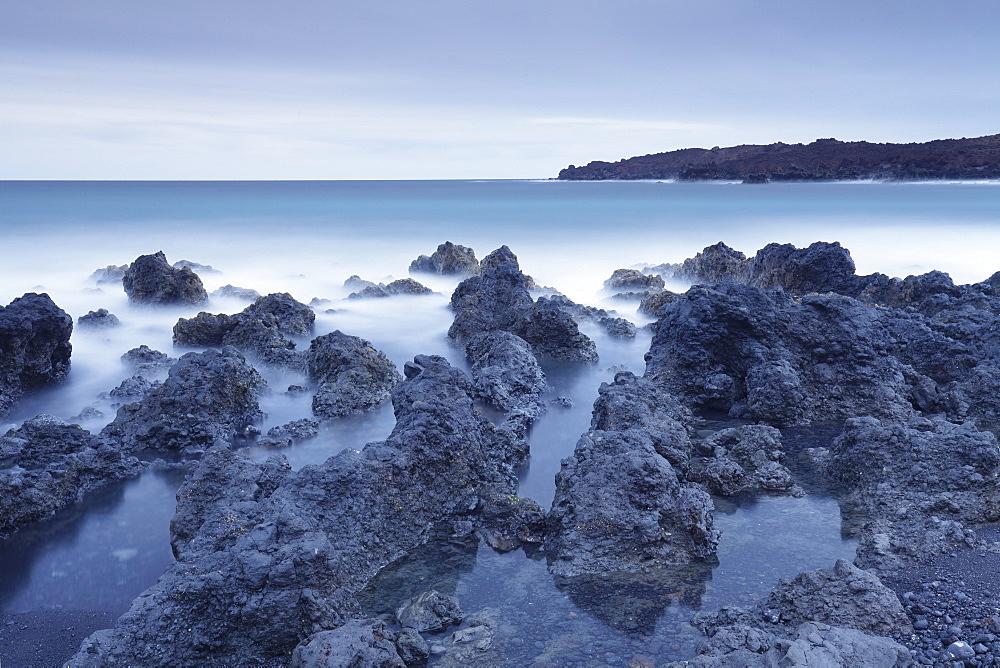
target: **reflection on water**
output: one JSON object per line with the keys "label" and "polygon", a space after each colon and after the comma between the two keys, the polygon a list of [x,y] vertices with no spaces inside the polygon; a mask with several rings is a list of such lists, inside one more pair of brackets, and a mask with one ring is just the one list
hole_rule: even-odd
{"label": "reflection on water", "polygon": [[467,615],[488,608],[499,611],[503,624],[496,643],[505,663],[512,665],[552,662],[558,666],[576,661],[623,666],[655,657],[657,661],[678,660],[693,656],[703,636],[687,622],[695,612],[730,605],[749,607],[767,595],[780,577],[789,578],[804,570],[831,566],[839,558],[853,558],[856,542],[841,539],[839,506],[833,499],[809,495],[803,498],[779,497],[744,498],[738,502],[719,500],[715,526],[722,529],[717,565],[699,564],[686,568],[663,569],[647,573],[557,579],[550,574],[542,551],[529,555],[519,551],[501,554],[467,539],[441,538],[424,546],[382,570],[361,597],[365,614],[374,615],[393,611],[406,599],[433,588],[456,596]]}
{"label": "reflection on water", "polygon": [[174,512],[176,490],[183,477],[182,473],[148,472],[137,479],[112,485],[46,522],[20,531],[0,543],[0,613],[15,613],[36,610],[89,610],[110,611],[117,615],[125,612],[135,597],[152,584],[173,560],[169,544],[169,524]]}

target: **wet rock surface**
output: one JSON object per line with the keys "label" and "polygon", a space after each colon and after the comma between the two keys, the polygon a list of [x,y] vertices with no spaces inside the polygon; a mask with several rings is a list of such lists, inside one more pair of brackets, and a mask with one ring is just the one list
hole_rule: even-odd
{"label": "wet rock surface", "polygon": [[418,295],[433,294],[432,290],[411,278],[397,279],[387,284],[376,284],[365,281],[362,282],[367,284],[358,291],[351,293],[347,298],[375,298],[388,297],[398,295]]}
{"label": "wet rock surface", "polygon": [[55,304],[47,294],[26,293],[0,309],[0,416],[4,416],[26,392],[64,381],[69,373],[72,347],[69,341],[73,327],[72,318]]}
{"label": "wet rock surface", "polygon": [[130,301],[141,304],[198,304],[207,300],[207,293],[198,275],[188,266],[179,269],[170,265],[161,250],[154,254],[140,256],[129,265],[122,278],[122,285]]}
{"label": "wet rock surface", "polygon": [[398,424],[386,441],[370,443],[361,452],[346,450],[319,466],[308,466],[290,475],[239,520],[247,530],[222,535],[201,529],[183,546],[180,560],[120,618],[114,629],[93,634],[70,661],[71,665],[97,665],[122,662],[185,665],[202,664],[222,655],[234,663],[263,662],[285,657],[310,635],[342,627],[358,610],[354,595],[384,566],[427,540],[433,525],[463,517],[473,519],[482,498],[491,494],[512,494],[516,483],[512,464],[496,454],[506,452],[501,435],[474,410],[469,379],[438,356],[417,356],[405,369],[407,379],[392,394]]}
{"label": "wet rock surface", "polygon": [[529,344],[519,337],[506,331],[493,331],[473,338],[466,347],[466,357],[470,362],[476,397],[480,397],[499,410],[509,413],[516,410],[532,420],[545,410],[540,396],[548,389],[543,371],[532,353]]}
{"label": "wet rock surface", "polygon": [[705,439],[699,446],[710,455],[705,459],[703,468],[689,472],[688,479],[704,484],[711,493],[727,496],[745,492],[758,493],[785,493],[800,495],[805,493],[796,484],[790,470],[780,462],[784,459],[780,430],[764,425],[747,425],[722,430]]}
{"label": "wet rock surface", "polygon": [[203,353],[187,353],[172,366],[165,381],[141,400],[121,407],[113,421],[101,433],[101,437],[128,452],[147,449],[198,453],[218,443],[229,444],[237,433],[263,417],[256,394],[267,384],[237,349],[226,346],[221,351],[209,350]]}
{"label": "wet rock surface", "polygon": [[135,457],[127,456],[80,427],[48,415],[40,415],[7,432],[0,440],[0,537],[4,537],[24,526],[52,516],[58,511],[81,500],[86,494],[118,480],[138,475],[145,468]]}
{"label": "wet rock surface", "polygon": [[177,361],[166,354],[150,348],[144,344],[125,352],[121,357],[122,362],[137,374],[142,375],[155,375],[167,369]]}
{"label": "wet rock surface", "polygon": [[407,665],[399,655],[395,643],[395,634],[388,630],[386,623],[380,620],[350,620],[336,630],[324,631],[312,635],[296,647],[292,655],[290,666],[294,668],[311,668],[319,666],[368,666],[380,668],[403,668]]}

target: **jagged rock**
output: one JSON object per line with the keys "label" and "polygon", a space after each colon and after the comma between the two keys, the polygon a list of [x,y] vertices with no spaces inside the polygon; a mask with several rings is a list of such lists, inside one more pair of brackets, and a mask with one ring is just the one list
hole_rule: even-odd
{"label": "jagged rock", "polygon": [[357,275],[353,275],[344,281],[343,287],[354,290],[362,290],[368,287],[376,287],[377,283],[362,279]]}
{"label": "jagged rock", "polygon": [[214,298],[231,298],[249,300],[256,300],[261,296],[259,292],[253,289],[239,287],[227,284],[213,291],[210,296]]}
{"label": "jagged rock", "polygon": [[635,269],[616,269],[610,278],[604,281],[604,286],[606,290],[623,291],[627,293],[648,291],[656,292],[665,288],[665,283],[662,277],[656,274],[647,274]]}
{"label": "jagged rock", "polygon": [[725,496],[747,491],[781,492],[802,495],[802,490],[796,486],[790,471],[780,463],[783,457],[780,432],[773,427],[762,425],[747,425],[736,428],[724,429],[712,435],[703,443],[703,447],[712,451],[713,455],[703,470],[689,476],[690,480],[703,483],[711,492]]}
{"label": "jagged rock", "polygon": [[498,665],[504,663],[504,657],[494,643],[503,625],[501,612],[493,608],[487,608],[472,615],[466,620],[467,625],[451,634],[440,646],[444,651],[434,664],[446,668],[479,665]]}
{"label": "jagged rock", "polygon": [[578,323],[585,320],[597,323],[612,337],[621,338],[634,338],[636,334],[636,328],[632,323],[622,318],[614,316],[616,312],[578,304],[560,294],[554,294],[547,297],[539,297],[538,303],[552,302],[556,304],[563,310],[569,313]]}
{"label": "jagged rock", "polygon": [[457,314],[447,335],[459,345],[466,345],[475,336],[499,330],[511,332],[519,336],[530,344],[534,353],[568,361],[597,361],[596,348],[592,341],[580,332],[574,319],[557,304],[544,297],[534,304],[529,291],[530,279],[521,272],[516,256],[504,245],[483,259],[481,266],[482,274],[467,279],[457,286],[450,303]]}
{"label": "jagged rock", "polygon": [[472,249],[447,241],[439,246],[431,256],[421,255],[411,263],[409,269],[410,273],[433,273],[443,275],[455,275],[472,276],[478,274],[481,269]]}
{"label": "jagged rock", "polygon": [[99,329],[121,326],[121,322],[115,315],[110,313],[107,309],[102,308],[95,311],[90,311],[86,314],[78,318],[78,326]]}
{"label": "jagged rock", "polygon": [[181,260],[172,264],[172,267],[180,270],[185,269],[189,269],[193,271],[204,273],[222,273],[210,266],[187,260]]}
{"label": "jagged rock", "polygon": [[[602,384],[592,420],[591,431],[582,435],[571,458],[565,459],[556,478],[556,491],[549,517],[549,534],[545,539],[550,571],[563,577],[624,571],[635,572],[686,564],[713,557],[720,533],[712,527],[712,499],[696,484],[682,484],[673,466],[657,451],[682,452],[688,447],[686,430],[669,411],[674,404],[669,398],[656,396],[660,390],[648,382],[623,372],[617,376],[614,385]],[[652,429],[647,429],[643,418],[652,417]]]}
{"label": "jagged rock", "polygon": [[744,668],[770,668],[777,666],[796,668],[859,666],[874,668],[903,668],[912,664],[909,650],[888,638],[869,635],[853,629],[847,629],[814,622],[807,622],[800,625],[787,640],[753,627],[736,626],[721,628],[698,655],[687,661],[666,664],[671,667],[694,666]]}
{"label": "jagged rock", "polygon": [[109,392],[107,396],[129,403],[142,399],[160,383],[152,383],[141,375],[135,375],[121,382],[121,384]]}
{"label": "jagged rock", "polygon": [[265,385],[264,380],[235,348],[227,346],[220,351],[210,350],[203,353],[187,353],[170,369],[166,380],[140,401],[120,407],[115,420],[102,431],[102,436],[129,451],[144,449],[194,451],[204,450],[217,443],[229,443],[235,434],[263,417],[258,405],[257,394]]}
{"label": "jagged rock", "polygon": [[398,653],[395,644],[395,634],[388,629],[384,621],[373,619],[366,620],[351,620],[335,630],[320,632],[312,635],[296,647],[292,655],[291,668],[339,668],[349,666],[379,668],[405,668],[406,664]]}
{"label": "jagged rock", "polygon": [[428,644],[420,634],[413,629],[403,628],[396,635],[395,646],[400,657],[407,666],[422,665],[426,662],[429,656],[429,648]]}
{"label": "jagged rock", "polygon": [[259,439],[255,444],[260,447],[286,447],[296,442],[314,437],[319,433],[319,423],[315,420],[307,418],[292,421],[280,426],[273,427],[268,430],[266,438]]}
{"label": "jagged rock", "polygon": [[395,365],[369,342],[360,338],[344,334],[338,330],[313,340],[307,355],[309,377],[319,386],[311,404],[315,415],[326,418],[339,417],[370,410],[389,398],[391,391],[401,379]]}
{"label": "jagged rock", "polygon": [[538,355],[567,361],[588,362],[595,362],[599,360],[596,346],[593,341],[580,331],[576,323],[568,313],[544,298],[539,298],[538,302],[522,316],[515,333],[531,345],[533,351]]}
{"label": "jagged rock", "polygon": [[435,590],[430,590],[402,603],[397,609],[395,614],[400,626],[412,628],[419,632],[438,632],[461,622],[465,616],[456,597],[450,595],[442,594]]}
{"label": "jagged rock", "polygon": [[470,277],[458,285],[451,298],[451,304],[456,313],[454,321],[447,334],[450,338],[460,344],[465,344],[475,336],[497,330],[516,332],[523,313],[532,308],[533,304],[525,276],[520,270],[516,257],[506,245],[484,258],[482,265],[482,275]]}
{"label": "jagged rock", "polygon": [[76,424],[71,424],[49,415],[40,415],[0,437],[0,539],[18,529],[51,516],[58,511],[80,501],[84,495],[117,480],[138,475],[144,467],[136,458],[125,456]]}
{"label": "jagged rock", "polygon": [[234,315],[200,313],[194,318],[178,320],[173,329],[173,341],[179,345],[209,346],[232,345],[266,363],[304,369],[305,357],[295,349],[296,345],[288,336],[306,337],[311,334],[316,315],[308,306],[297,301],[287,293],[273,293],[259,298],[241,312]]}
{"label": "jagged rock", "polygon": [[778,290],[766,292],[746,285],[722,283],[712,286],[696,286],[665,308],[647,356],[646,376],[664,382],[677,396],[694,408],[728,411],[730,415],[786,426],[869,415],[891,419],[906,419],[914,415],[914,401],[924,382],[922,375],[892,355],[883,311],[849,298],[836,295],[810,295],[795,299]]}
{"label": "jagged rock", "polygon": [[352,298],[378,298],[404,294],[409,295],[421,295],[434,293],[431,289],[410,278],[394,280],[388,284],[372,284],[364,286],[361,290],[352,293],[347,297]]}
{"label": "jagged rock", "polygon": [[151,349],[144,344],[130,350],[121,356],[121,360],[137,374],[142,375],[156,374],[168,368],[177,361],[164,353]]}
{"label": "jagged rock", "polygon": [[98,269],[93,272],[89,278],[98,284],[111,283],[121,283],[127,269],[129,265],[123,265],[119,266],[113,265],[108,265],[107,267]]}
{"label": "jagged rock", "polygon": [[669,304],[677,300],[681,296],[676,293],[665,290],[641,299],[638,308],[639,312],[658,319],[662,314],[662,310]]}
{"label": "jagged rock", "polygon": [[760,288],[781,287],[787,292],[797,294],[833,292],[854,296],[859,291],[860,282],[855,273],[855,264],[848,251],[837,242],[816,242],[804,249],[799,249],[790,244],[769,244],[759,251],[750,261],[748,271],[750,284]]}
{"label": "jagged rock", "polygon": [[909,564],[932,555],[950,551],[970,539],[962,525],[975,526],[1000,520],[1000,449],[993,433],[978,431],[973,424],[956,425],[941,419],[916,418],[907,423],[882,423],[872,418],[856,418],[846,421],[844,433],[833,443],[826,474],[846,491],[840,502],[847,527],[861,528],[858,563],[887,569]]}
{"label": "jagged rock", "polygon": [[526,342],[516,335],[503,331],[493,331],[473,338],[466,347],[466,357],[470,362],[475,394],[505,413],[517,410],[533,419],[545,410],[540,397],[548,388],[544,373]]}
{"label": "jagged rock", "polygon": [[139,256],[125,272],[122,281],[124,289],[130,301],[142,304],[198,304],[206,301],[207,295],[200,278],[188,267],[177,269],[168,263],[163,252],[159,250],[156,254]]}
{"label": "jagged rock", "polygon": [[675,280],[695,284],[712,284],[724,281],[746,282],[747,278],[750,260],[741,252],[733,249],[721,241],[716,244],[707,247],[693,257],[685,260],[679,265],[657,268],[663,270],[672,270],[671,278]]}
{"label": "jagged rock", "polygon": [[196,467],[190,472],[177,492],[176,512],[170,523],[170,541],[174,557],[181,562],[185,559],[185,548],[199,531],[211,535],[211,542],[217,545],[233,545],[238,537],[247,533],[254,527],[246,523],[258,502],[269,496],[292,471],[284,456],[272,456],[263,464],[256,463],[222,446],[215,446],[208,449]]}
{"label": "jagged rock", "polygon": [[0,307],[0,416],[4,416],[25,392],[65,380],[69,372],[72,347],[69,342],[73,327],[72,318],[55,304],[47,294],[26,293],[5,307]]}
{"label": "jagged rock", "polygon": [[354,596],[386,565],[430,538],[434,526],[452,526],[455,521],[473,519],[483,494],[513,494],[517,483],[512,464],[496,454],[507,451],[501,435],[474,409],[469,378],[438,356],[419,356],[405,366],[406,380],[392,394],[398,423],[387,440],[368,444],[361,452],[347,449],[316,466],[307,466],[289,474],[271,494],[238,519],[249,531],[221,537],[210,531],[200,531],[183,547],[182,560],[171,566],[133,605],[112,630],[99,631],[86,640],[68,665],[85,666],[124,663],[143,665],[202,665],[223,658],[233,664],[262,663],[285,659],[301,641],[316,632],[336,629],[358,613]]}

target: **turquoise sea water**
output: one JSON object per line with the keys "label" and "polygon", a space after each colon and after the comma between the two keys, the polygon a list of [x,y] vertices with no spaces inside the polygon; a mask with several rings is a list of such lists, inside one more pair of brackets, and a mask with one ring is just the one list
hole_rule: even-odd
{"label": "turquoise sea water", "polygon": [[[97,267],[126,264],[141,254],[163,250],[171,262],[184,259],[214,267],[201,275],[210,291],[224,284],[292,294],[298,301],[331,300],[317,310],[316,334],[338,329],[368,339],[400,365],[417,354],[441,354],[463,367],[462,355],[446,342],[453,279],[417,277],[439,292],[429,297],[347,301],[343,281],[354,273],[375,282],[406,276],[409,262],[447,240],[473,247],[480,258],[505,243],[519,256],[524,272],[580,302],[614,309],[640,326],[649,320],[635,313],[635,304],[607,301],[601,286],[615,268],[679,261],[720,240],[750,255],[768,242],[839,241],[851,250],[860,271],[904,275],[940,268],[960,282],[980,281],[1000,269],[1000,183],[879,184],[875,183],[779,184],[505,181],[387,182],[0,182],[0,304],[29,291],[47,291],[73,318],[106,307],[124,322],[117,330],[73,332],[73,367],[67,384],[25,399],[0,425],[2,431],[43,411],[69,420],[91,405],[105,414],[77,422],[96,431],[113,418],[115,407],[97,397],[129,376],[117,358],[141,343],[177,356],[170,339],[173,322],[202,310],[233,313],[248,302],[216,298],[204,307],[157,309],[130,306],[119,286],[97,284],[88,277]],[[474,548],[443,586],[456,590],[467,610],[499,605],[524,626],[525,641],[509,651],[523,661],[579,654],[605,657],[688,651],[690,638],[679,630],[694,608],[749,602],[766,594],[777,577],[832,564],[835,558],[853,554],[853,543],[841,539],[836,502],[807,496],[805,500],[765,499],[720,511],[716,519],[724,531],[719,567],[705,577],[672,591],[623,595],[624,606],[638,601],[651,611],[638,636],[597,599],[555,585],[541,561]],[[0,544],[0,562],[17,566],[0,570],[0,612],[68,609],[125,611],[130,600],[153,582],[171,560],[167,532],[177,477],[151,474],[97,496],[49,523]],[[597,343],[602,362],[593,367],[545,365],[555,394],[573,399],[573,409],[553,408],[532,430],[532,462],[522,476],[520,493],[549,506],[555,472],[588,424],[598,386],[622,367],[641,374],[650,334],[642,331],[635,341],[612,340],[584,326]],[[325,425],[320,437],[286,451],[294,468],[386,436],[394,425],[390,408]],[[309,397],[287,397],[280,390],[301,379],[282,371],[261,369],[276,392],[261,401],[268,416],[263,429],[309,415]]]}

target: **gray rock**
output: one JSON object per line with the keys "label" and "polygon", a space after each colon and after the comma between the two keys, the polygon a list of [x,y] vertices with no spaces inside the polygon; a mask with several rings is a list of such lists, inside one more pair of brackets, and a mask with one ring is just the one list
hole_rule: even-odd
{"label": "gray rock", "polygon": [[941,419],[916,418],[907,423],[882,423],[872,418],[854,418],[846,422],[844,433],[833,443],[826,474],[844,490],[841,503],[845,526],[861,533],[858,562],[866,566],[896,568],[929,556],[953,550],[956,545],[968,544],[970,538],[962,525],[972,527],[1000,520],[1000,449],[993,433],[978,431],[973,424],[956,425]]}
{"label": "gray rock", "polygon": [[406,664],[397,652],[394,642],[394,635],[381,620],[369,619],[367,620],[351,620],[335,630],[323,631],[312,635],[295,648],[290,664],[291,668],[338,668],[350,666],[380,668],[404,668]]}
{"label": "gray rock", "polygon": [[641,299],[638,308],[639,312],[652,317],[657,318],[661,317],[664,308],[676,300],[681,296],[676,293],[665,290],[658,293],[647,296]]}
{"label": "gray rock", "polygon": [[400,657],[407,666],[420,665],[424,664],[427,660],[429,656],[429,647],[427,642],[416,630],[408,628],[403,628],[396,635],[396,649]]}
{"label": "gray rock", "polygon": [[736,283],[721,283],[715,286],[696,286],[665,308],[647,357],[646,376],[666,383],[677,396],[694,408],[722,410],[734,416],[785,426],[843,419],[858,415],[904,420],[914,415],[913,394],[922,386],[923,376],[890,353],[888,334],[882,311],[849,298],[835,295],[808,295],[796,300],[780,291],[767,292]]}
{"label": "gray rock", "polygon": [[257,394],[265,385],[264,380],[236,349],[227,346],[221,351],[210,350],[203,353],[188,353],[172,366],[165,381],[140,401],[122,406],[118,411],[115,420],[102,430],[102,437],[128,451],[147,449],[199,452],[217,443],[230,443],[235,434],[263,417],[258,405]]}
{"label": "gray rock", "polygon": [[11,533],[27,525],[50,517],[60,510],[78,502],[87,494],[118,480],[139,475],[144,466],[133,457],[125,456],[76,424],[70,424],[50,415],[40,415],[0,437],[0,538],[5,538]]}
{"label": "gray rock", "polygon": [[457,598],[450,595],[442,594],[435,590],[430,590],[402,603],[395,612],[396,618],[401,626],[412,628],[419,632],[438,632],[461,622],[465,616],[460,607]]}
{"label": "gray rock", "polygon": [[6,414],[15,403],[27,392],[64,381],[69,373],[72,347],[69,341],[73,327],[72,318],[55,304],[47,294],[26,293],[5,307],[0,306],[0,417]]}
{"label": "gray rock", "polygon": [[516,335],[503,331],[493,331],[473,338],[466,347],[466,356],[470,363],[476,396],[480,397],[499,410],[506,412],[518,410],[533,419],[545,410],[540,397],[548,388],[543,372],[527,343]]}
{"label": "gray rock", "polygon": [[266,438],[257,439],[255,446],[275,448],[287,447],[296,442],[315,437],[319,431],[319,421],[308,418],[291,421],[281,426],[272,427],[268,430]]}
{"label": "gray rock", "polygon": [[749,284],[762,288],[780,287],[787,292],[798,294],[834,292],[853,296],[858,293],[861,282],[855,273],[855,264],[848,251],[837,242],[815,242],[805,249],[799,249],[790,244],[769,244],[757,252],[749,263],[748,272]]}
{"label": "gray rock", "polygon": [[143,344],[128,351],[121,356],[121,360],[126,366],[131,368],[135,374],[147,376],[158,374],[173,365],[177,360],[159,351],[154,350]]}
{"label": "gray rock", "polygon": [[160,383],[154,384],[141,375],[136,375],[124,380],[118,387],[110,391],[109,396],[126,403],[137,401],[143,398]]}
{"label": "gray rock", "polygon": [[434,293],[431,289],[410,278],[394,280],[388,284],[376,284],[364,281],[371,284],[364,286],[361,290],[351,293],[347,298],[376,298],[387,297],[397,295],[421,295]]}
{"label": "gray rock", "polygon": [[411,263],[409,269],[410,273],[433,273],[443,275],[473,276],[479,273],[480,268],[473,249],[469,248],[448,241],[443,244],[439,245],[437,249],[431,256],[421,255]]}
{"label": "gray rock", "polygon": [[386,441],[367,444],[361,452],[347,449],[317,466],[307,466],[288,475],[273,492],[237,520],[250,530],[234,537],[200,529],[184,546],[181,558],[118,620],[115,629],[94,633],[68,663],[81,666],[126,663],[145,665],[203,665],[223,658],[232,664],[261,663],[284,659],[310,634],[339,628],[358,613],[354,596],[385,566],[428,540],[434,526],[452,526],[457,519],[474,519],[483,496],[513,494],[517,485],[512,463],[502,459],[508,448],[497,431],[478,414],[470,397],[471,381],[441,357],[418,356],[404,368],[407,379],[392,393],[398,423]]}
{"label": "gray rock", "polygon": [[445,651],[434,664],[444,667],[455,667],[475,665],[501,665],[505,658],[496,643],[497,636],[501,633],[502,615],[498,609],[486,608],[467,618],[465,627],[454,632],[442,644]]}
{"label": "gray rock", "polygon": [[211,266],[187,260],[181,260],[172,264],[171,266],[176,269],[189,269],[193,271],[204,273],[222,273]]}
{"label": "gray rock", "polygon": [[[636,572],[663,567],[683,565],[713,557],[720,533],[713,528],[712,503],[707,493],[697,484],[682,484],[675,469],[657,450],[680,454],[688,448],[685,428],[669,410],[677,403],[656,394],[663,391],[649,382],[625,373],[617,375],[614,386],[602,385],[589,432],[582,435],[571,458],[565,459],[556,478],[556,491],[549,517],[549,531],[545,542],[551,572],[560,576],[575,576],[619,571]],[[644,423],[645,416],[653,416],[649,430]]]}
{"label": "gray rock", "polygon": [[98,284],[113,283],[121,283],[127,269],[129,265],[123,265],[119,266],[113,265],[95,270],[89,278]]}
{"label": "gray rock", "polygon": [[311,404],[314,414],[324,418],[340,417],[369,410],[377,406],[387,399],[401,377],[394,364],[366,340],[344,334],[338,330],[313,340],[307,355],[309,377],[319,386]]}
{"label": "gray rock", "polygon": [[455,311],[455,319],[448,333],[449,338],[461,345],[466,345],[474,336],[500,330],[515,333],[530,344],[535,355],[571,361],[597,361],[597,356],[595,343],[581,333],[572,316],[549,299],[540,298],[537,304],[533,302],[529,290],[532,281],[520,271],[516,256],[504,246],[485,257],[481,265],[481,275],[468,278],[457,287],[451,298],[452,307]]}
{"label": "gray rock", "polygon": [[784,455],[781,443],[781,434],[777,429],[763,425],[747,425],[736,428],[724,429],[710,436],[701,446],[714,454],[702,471],[689,475],[689,479],[705,484],[709,491],[725,496],[747,491],[760,492],[776,492],[802,494],[801,488],[796,487],[790,471],[780,463]]}
{"label": "gray rock", "polygon": [[102,308],[95,311],[90,311],[86,314],[78,318],[78,326],[97,329],[116,327],[121,325],[120,320],[115,315],[110,313],[107,309]]}
{"label": "gray rock", "polygon": [[616,269],[610,278],[604,281],[604,288],[611,291],[638,292],[648,291],[655,292],[663,289],[665,285],[663,278],[656,274],[647,274],[635,269]]}
{"label": "gray rock", "polygon": [[234,286],[229,283],[213,291],[210,296],[214,298],[231,298],[249,300],[256,300],[261,296],[257,290]]}
{"label": "gray rock", "polygon": [[139,256],[125,272],[122,281],[124,289],[130,301],[142,304],[198,304],[206,301],[207,295],[200,278],[190,267],[178,269],[168,263],[163,252],[159,250],[156,254]]}

